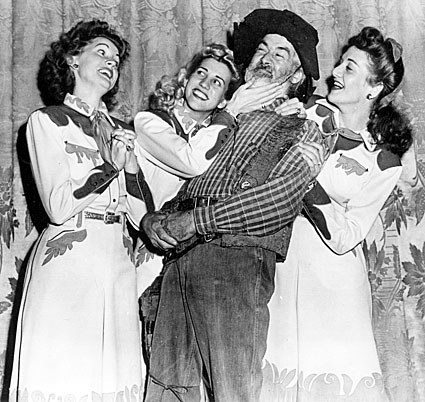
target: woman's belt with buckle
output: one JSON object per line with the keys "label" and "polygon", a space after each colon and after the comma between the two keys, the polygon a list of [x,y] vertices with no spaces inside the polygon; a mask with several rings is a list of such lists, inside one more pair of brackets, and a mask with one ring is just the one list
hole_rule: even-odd
{"label": "woman's belt with buckle", "polygon": [[112,212],[105,212],[104,214],[87,211],[84,211],[84,217],[87,219],[101,220],[106,224],[121,223],[122,214],[115,214]]}

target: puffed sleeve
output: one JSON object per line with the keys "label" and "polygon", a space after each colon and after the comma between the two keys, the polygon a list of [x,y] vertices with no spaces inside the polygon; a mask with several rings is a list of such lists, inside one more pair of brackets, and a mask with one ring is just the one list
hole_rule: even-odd
{"label": "puffed sleeve", "polygon": [[364,240],[388,197],[395,186],[402,172],[402,168],[398,157],[386,151],[382,151],[377,159],[386,159],[387,166],[383,169],[376,165],[373,172],[357,194],[350,198],[344,205],[340,205],[330,198],[322,186],[319,180],[304,198],[305,214],[318,230],[318,232],[326,244],[337,254],[344,254],[351,250]]}
{"label": "puffed sleeve", "polygon": [[188,142],[176,134],[176,130],[166,122],[155,114],[148,112],[139,112],[136,116],[134,121],[135,129],[137,136],[135,154],[144,157],[151,162],[168,172],[183,178],[190,178],[202,174],[211,164],[221,147],[233,134],[236,128],[232,121],[227,122],[224,118],[224,113],[221,115],[222,119],[217,124],[213,124],[208,127],[201,128],[193,138]]}
{"label": "puffed sleeve", "polygon": [[29,153],[35,181],[44,207],[52,223],[61,224],[89,206],[109,185],[118,175],[118,171],[107,163],[94,167],[87,164],[86,170],[75,177],[71,174],[71,168],[64,143],[64,139],[61,133],[62,128],[52,121],[47,113],[40,111],[36,111],[29,118],[26,133]]}

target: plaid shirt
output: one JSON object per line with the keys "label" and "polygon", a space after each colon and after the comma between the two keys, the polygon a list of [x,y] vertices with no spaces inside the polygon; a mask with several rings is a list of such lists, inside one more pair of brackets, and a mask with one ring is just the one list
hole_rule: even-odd
{"label": "plaid shirt", "polygon": [[[302,199],[309,183],[310,171],[299,150],[293,146],[273,168],[265,183],[240,192],[237,186],[240,178],[249,166],[251,160],[266,137],[269,129],[285,118],[271,111],[276,107],[276,103],[265,110],[242,114],[239,119],[239,129],[234,139],[227,142],[214,162],[204,174],[191,179],[185,193],[186,198],[201,196],[209,196],[223,200],[208,207],[194,209],[195,223],[198,233],[203,234],[214,233],[262,236],[275,233],[294,220],[300,209]],[[322,142],[322,135],[316,124],[310,120],[306,120],[302,130],[296,135],[299,140]]]}

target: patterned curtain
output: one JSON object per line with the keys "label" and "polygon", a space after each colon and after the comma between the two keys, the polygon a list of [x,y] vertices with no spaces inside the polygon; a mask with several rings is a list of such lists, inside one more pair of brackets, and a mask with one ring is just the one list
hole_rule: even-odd
{"label": "patterned curtain", "polygon": [[22,152],[22,126],[30,112],[42,106],[36,86],[38,64],[51,41],[56,39],[61,31],[67,30],[77,21],[90,18],[104,19],[117,27],[128,39],[132,46],[131,58],[121,77],[120,100],[114,114],[129,122],[137,111],[146,107],[147,98],[159,78],[166,73],[172,73],[204,44],[214,41],[225,42],[235,20],[239,21],[255,8],[289,9],[302,16],[316,27],[320,36],[319,51],[321,80],[316,83],[316,93],[326,95],[326,79],[340,54],[341,46],[364,26],[373,25],[403,44],[406,76],[402,91],[403,105],[411,116],[415,131],[415,148],[404,158],[404,175],[386,204],[365,248],[373,297],[375,334],[387,388],[394,402],[425,402],[425,218],[425,128],[424,109],[425,87],[422,68],[425,64],[425,0],[170,0],[1,0],[0,5],[0,283],[0,379],[6,379],[11,367],[7,346],[13,338],[13,323],[20,296],[19,292],[27,255],[37,235],[38,224],[43,218],[34,196],[34,190],[26,180],[29,164]]}

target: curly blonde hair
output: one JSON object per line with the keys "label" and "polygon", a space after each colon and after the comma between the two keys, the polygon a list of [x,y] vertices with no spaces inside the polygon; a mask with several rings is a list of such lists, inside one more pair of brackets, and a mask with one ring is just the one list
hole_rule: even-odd
{"label": "curly blonde hair", "polygon": [[230,99],[238,84],[240,79],[240,74],[234,60],[232,51],[224,45],[216,43],[212,43],[204,47],[194,55],[190,62],[178,70],[177,74],[171,77],[167,75],[163,76],[156,86],[155,90],[150,97],[149,102],[149,108],[152,110],[161,110],[170,114],[178,101],[184,97],[185,86],[188,78],[192,75],[205,59],[212,58],[226,65],[231,72],[232,76],[231,81],[225,95],[225,99]]}

